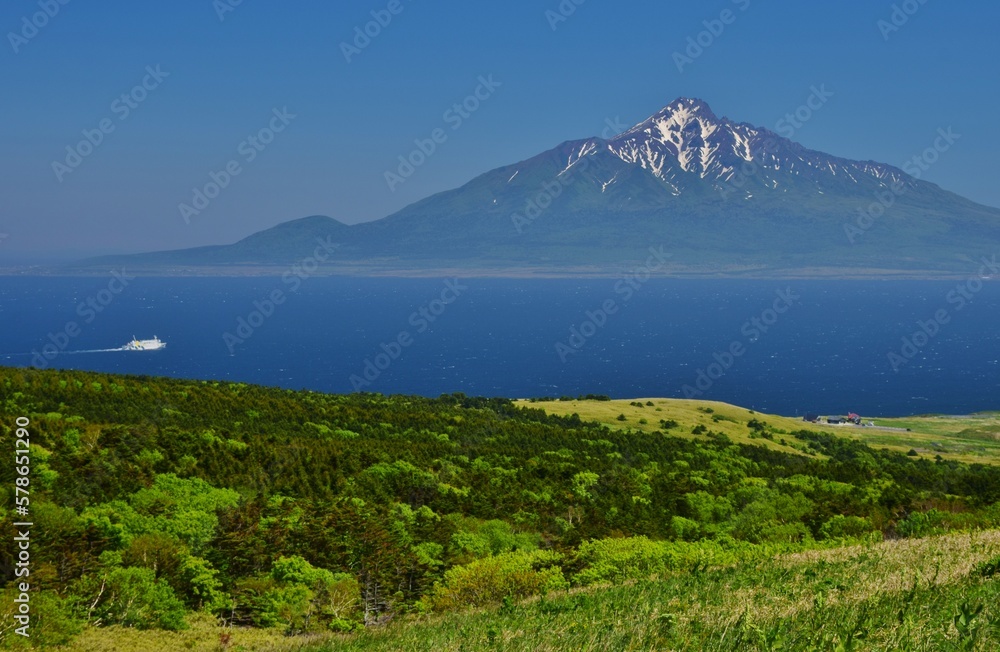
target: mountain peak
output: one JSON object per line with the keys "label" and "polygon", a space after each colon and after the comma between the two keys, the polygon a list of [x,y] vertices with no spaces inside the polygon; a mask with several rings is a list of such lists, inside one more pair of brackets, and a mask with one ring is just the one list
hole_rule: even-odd
{"label": "mountain peak", "polygon": [[690,141],[684,134],[691,136],[698,134],[697,140],[708,138],[720,128],[726,121],[718,118],[706,102],[700,99],[679,97],[655,114],[613,140],[623,141],[642,133],[662,142],[673,142],[675,146],[680,147],[684,141]]}
{"label": "mountain peak", "polygon": [[703,173],[722,144],[719,139],[723,134],[728,123],[719,119],[705,102],[699,99],[680,97],[646,120],[611,140],[610,149],[626,163],[637,164],[652,171],[654,175],[670,185],[674,194],[680,193],[680,189],[674,182],[672,171],[674,162],[682,173],[698,169]]}
{"label": "mountain peak", "polygon": [[698,98],[679,97],[664,108],[663,112],[670,111],[675,112],[679,110],[684,110],[706,114],[710,115],[714,118],[714,114],[707,102]]}
{"label": "mountain peak", "polygon": [[717,124],[720,120],[705,101],[695,98],[679,97],[668,104],[658,112],[639,125],[640,126],[650,122],[657,123],[667,121],[679,125],[684,125],[696,119]]}

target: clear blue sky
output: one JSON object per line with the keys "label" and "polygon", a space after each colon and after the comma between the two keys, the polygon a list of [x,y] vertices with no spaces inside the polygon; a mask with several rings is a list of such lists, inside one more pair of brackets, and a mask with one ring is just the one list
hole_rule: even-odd
{"label": "clear blue sky", "polygon": [[[168,3],[71,0],[29,38],[22,21],[59,0],[9,0],[0,9],[0,81],[3,91],[0,131],[0,263],[225,243],[289,219],[322,213],[350,223],[380,218],[434,192],[456,187],[481,172],[535,155],[565,140],[602,134],[607,120],[635,124],[680,95],[703,98],[719,115],[770,127],[806,100],[813,86],[825,85],[834,96],[794,134],[803,145],[841,156],[900,164],[932,144],[938,128],[950,127],[963,136],[924,177],[980,203],[1000,207],[995,158],[1000,146],[1000,41],[995,34],[1000,5],[983,0],[958,3],[927,0],[886,40],[877,22],[892,18],[891,1],[719,0],[696,2],[564,0],[576,10],[553,28],[546,11],[558,11],[560,0],[510,0],[506,2],[399,0],[400,11],[348,64],[341,47],[390,0],[285,3],[245,0],[220,19],[217,8],[228,0],[184,0]],[[384,172],[440,126],[448,140],[393,193],[386,184]],[[203,212],[185,223],[177,207],[232,159],[240,163],[240,172]],[[270,124],[273,109],[285,107],[296,116],[250,163],[237,151],[243,140]],[[732,20],[699,56],[679,71],[673,56],[727,8]],[[477,77],[491,75],[501,85],[455,130],[444,112],[477,89]],[[114,130],[59,181],[52,165],[103,121]],[[113,102],[145,79],[151,89],[132,109]],[[145,69],[156,66],[170,75],[157,81]]]}

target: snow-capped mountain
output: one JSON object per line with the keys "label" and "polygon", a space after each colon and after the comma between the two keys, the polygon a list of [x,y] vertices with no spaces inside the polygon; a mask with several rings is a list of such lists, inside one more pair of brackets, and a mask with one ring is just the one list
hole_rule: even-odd
{"label": "snow-capped mountain", "polygon": [[456,189],[433,195],[379,221],[347,226],[330,218],[311,217],[282,224],[232,245],[144,255],[116,261],[153,267],[228,264],[286,264],[306,257],[319,237],[336,246],[335,263],[351,270],[465,269],[518,272],[523,269],[608,273],[645,258],[650,245],[672,252],[669,272],[696,274],[839,275],[848,274],[896,275],[974,274],[976,258],[1000,252],[1000,210],[976,204],[887,164],[845,159],[809,149],[768,129],[717,117],[705,102],[681,97],[629,130],[612,137],[568,141],[537,156],[487,172]]}
{"label": "snow-capped mountain", "polygon": [[[548,224],[560,222],[554,218],[572,213],[617,213],[658,212],[653,230],[687,214],[723,213],[735,219],[748,212],[766,210],[771,217],[797,209],[811,217],[845,210],[841,200],[849,199],[853,205],[867,206],[881,193],[920,204],[942,202],[944,193],[934,185],[917,180],[896,167],[872,161],[854,161],[811,150],[772,131],[716,116],[705,102],[681,97],[627,131],[608,139],[594,138],[566,142],[536,157],[486,173],[462,187],[421,201],[386,219],[386,226],[421,215],[433,215],[447,223],[457,218],[466,229],[477,223],[488,228],[500,217],[530,210],[530,201],[536,195],[544,203],[554,200],[545,209]],[[929,192],[936,197],[916,197]]]}
{"label": "snow-capped mountain", "polygon": [[792,176],[812,180],[820,191],[833,177],[842,176],[857,184],[860,178],[874,180],[881,184],[909,183],[914,180],[898,168],[869,161],[850,161],[807,149],[766,129],[717,117],[706,103],[695,99],[679,98],[651,117],[620,135],[603,143],[593,141],[593,149],[605,147],[625,163],[637,165],[665,183],[678,196],[695,181],[706,180],[722,193],[736,189],[736,183],[754,181],[753,189],[786,191],[781,186],[782,177]]}

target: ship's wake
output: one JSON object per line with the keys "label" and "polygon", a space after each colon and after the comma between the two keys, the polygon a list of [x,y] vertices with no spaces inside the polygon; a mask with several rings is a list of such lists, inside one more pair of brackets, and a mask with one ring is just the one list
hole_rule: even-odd
{"label": "ship's wake", "polygon": [[[65,351],[60,351],[58,355],[69,354],[88,354],[108,352],[114,352],[127,351],[128,349],[124,347],[119,347],[117,348],[87,350]],[[36,351],[34,352],[10,353],[0,354],[0,358],[10,358],[22,356],[29,356],[38,355]]]}
{"label": "ship's wake", "polygon": [[113,352],[124,351],[129,350],[124,347],[119,347],[117,348],[100,349],[90,350],[69,351],[65,351],[62,353],[73,354],[86,354],[90,353]]}

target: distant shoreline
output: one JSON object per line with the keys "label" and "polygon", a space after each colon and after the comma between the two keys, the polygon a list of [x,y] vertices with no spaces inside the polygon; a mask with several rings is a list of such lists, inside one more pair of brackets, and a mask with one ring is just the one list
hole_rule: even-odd
{"label": "distant shoreline", "polygon": [[[489,266],[475,267],[442,266],[438,267],[406,267],[344,266],[321,268],[309,276],[316,277],[411,278],[438,278],[442,277],[532,279],[616,279],[634,270],[629,267],[612,268],[604,267],[524,267],[516,269]],[[943,281],[969,279],[970,274],[937,270],[855,269],[834,268],[764,269],[757,268],[703,269],[688,267],[676,267],[663,271],[651,272],[650,277],[665,279],[738,280],[903,280]],[[46,266],[0,267],[0,277],[104,277],[109,270],[125,268],[129,274],[144,277],[236,278],[249,277],[280,277],[291,269],[290,265],[177,266],[163,267],[133,267],[126,264],[99,268],[81,268]]]}

